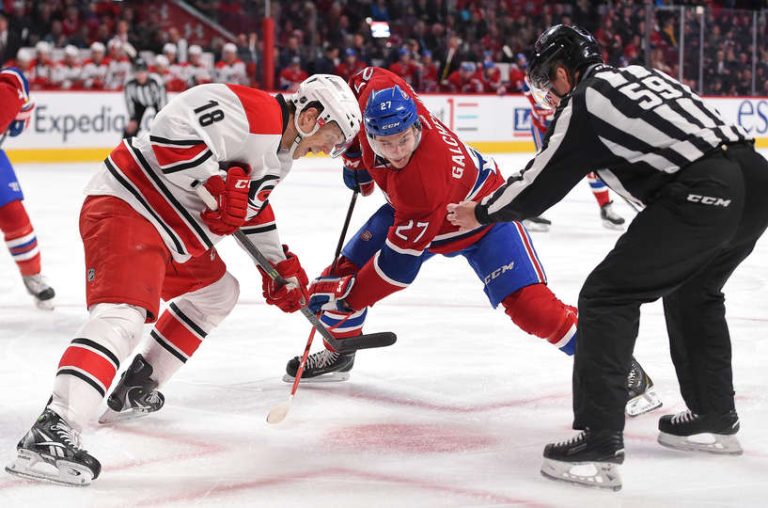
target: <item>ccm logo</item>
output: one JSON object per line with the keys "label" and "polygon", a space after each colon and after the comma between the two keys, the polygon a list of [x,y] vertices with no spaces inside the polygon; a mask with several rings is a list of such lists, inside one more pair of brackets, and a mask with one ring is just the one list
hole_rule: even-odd
{"label": "ccm logo", "polygon": [[726,200],[725,199],[708,196],[704,196],[693,194],[689,194],[687,197],[687,201],[696,203],[700,203],[705,205],[709,205],[727,207],[730,205],[731,201],[730,199]]}
{"label": "ccm logo", "polygon": [[507,271],[513,270],[514,266],[514,261],[506,265],[501,266],[492,272],[484,278],[484,284],[487,285],[495,279]]}
{"label": "ccm logo", "polygon": [[235,185],[235,188],[240,189],[241,189],[245,188],[249,186],[250,182],[249,180],[238,180]]}

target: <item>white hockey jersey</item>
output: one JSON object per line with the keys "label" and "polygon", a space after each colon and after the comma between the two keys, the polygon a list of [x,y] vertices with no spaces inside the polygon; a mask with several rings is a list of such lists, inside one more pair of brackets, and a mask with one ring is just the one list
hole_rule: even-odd
{"label": "white hockey jersey", "polygon": [[176,260],[182,262],[204,253],[223,238],[210,231],[199,216],[206,207],[194,189],[213,175],[222,175],[219,164],[246,163],[252,168],[247,224],[241,229],[272,262],[285,259],[268,199],[270,192],[290,171],[293,160],[287,151],[280,152],[280,143],[288,118],[288,109],[281,95],[274,97],[265,92],[240,85],[206,84],[195,87],[176,96],[157,115],[149,132],[138,137],[124,140],[104,161],[104,170],[97,173],[86,188],[87,195],[110,195],[122,199],[153,224]]}

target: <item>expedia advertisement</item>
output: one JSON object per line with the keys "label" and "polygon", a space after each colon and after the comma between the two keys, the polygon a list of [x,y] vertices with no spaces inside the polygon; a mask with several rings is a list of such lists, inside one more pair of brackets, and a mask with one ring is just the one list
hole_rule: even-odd
{"label": "expedia advertisement", "polygon": [[[6,139],[4,146],[13,162],[73,162],[102,160],[120,140],[126,121],[126,108],[122,92],[37,92],[32,94],[36,107],[29,127],[21,136]],[[494,95],[424,95],[423,100],[430,111],[463,139],[478,149],[487,153],[530,152],[534,149],[530,134],[530,119],[528,101],[521,95],[498,96]],[[720,112],[726,120],[739,124],[749,133],[757,138],[757,147],[768,148],[768,98],[707,98]],[[149,127],[153,113],[150,109],[143,122],[144,130]]]}

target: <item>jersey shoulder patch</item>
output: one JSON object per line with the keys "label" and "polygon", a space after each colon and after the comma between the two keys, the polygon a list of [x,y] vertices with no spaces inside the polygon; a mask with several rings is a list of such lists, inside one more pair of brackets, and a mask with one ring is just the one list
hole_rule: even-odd
{"label": "jersey shoulder patch", "polygon": [[228,84],[227,87],[237,96],[241,103],[249,125],[249,132],[252,134],[262,134],[281,135],[283,127],[283,114],[282,109],[276,98],[263,91],[241,85]]}

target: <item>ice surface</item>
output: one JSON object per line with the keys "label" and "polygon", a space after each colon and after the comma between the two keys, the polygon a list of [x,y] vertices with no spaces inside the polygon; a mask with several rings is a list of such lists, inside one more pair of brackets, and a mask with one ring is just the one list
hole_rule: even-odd
{"label": "ice surface", "polygon": [[[426,264],[413,286],[375,306],[369,314],[367,331],[395,330],[400,340],[391,348],[359,352],[350,382],[301,386],[285,422],[269,426],[265,420],[268,410],[287,399],[291,385],[280,381],[286,361],[302,351],[310,327],[299,315],[285,315],[263,303],[260,278],[246,254],[229,240],[219,250],[243,288],[238,306],[164,389],[168,403],[160,413],[129,423],[86,430],[85,447],[103,462],[103,476],[86,489],[64,488],[25,481],[0,473],[0,506],[268,506],[389,507],[444,506],[765,506],[768,488],[768,410],[765,362],[768,358],[768,246],[764,239],[726,286],[743,454],[740,458],[669,451],[656,443],[658,415],[683,409],[670,359],[660,304],[645,305],[636,354],[654,380],[665,405],[660,411],[629,421],[626,431],[627,460],[621,470],[625,488],[619,493],[598,492],[548,481],[538,474],[545,442],[571,437],[571,360],[545,343],[518,330],[501,310],[490,309],[481,285],[463,259],[435,258]],[[82,250],[77,227],[83,187],[98,164],[23,166],[17,168],[42,250],[44,270],[58,293],[56,310],[49,314],[35,309],[9,256],[0,262],[0,461],[10,461],[16,443],[37,416],[48,398],[59,356],[85,317]],[[283,241],[297,252],[311,277],[330,262],[350,197],[334,161],[318,158],[301,162],[272,196]],[[554,292],[572,304],[585,277],[621,234],[602,228],[594,199],[584,181],[561,203],[544,214],[554,222],[550,232],[533,235]],[[384,201],[380,194],[359,199],[352,226],[358,225]],[[524,163],[527,156],[497,156],[507,174]],[[629,219],[633,213],[621,202],[616,209]]]}

